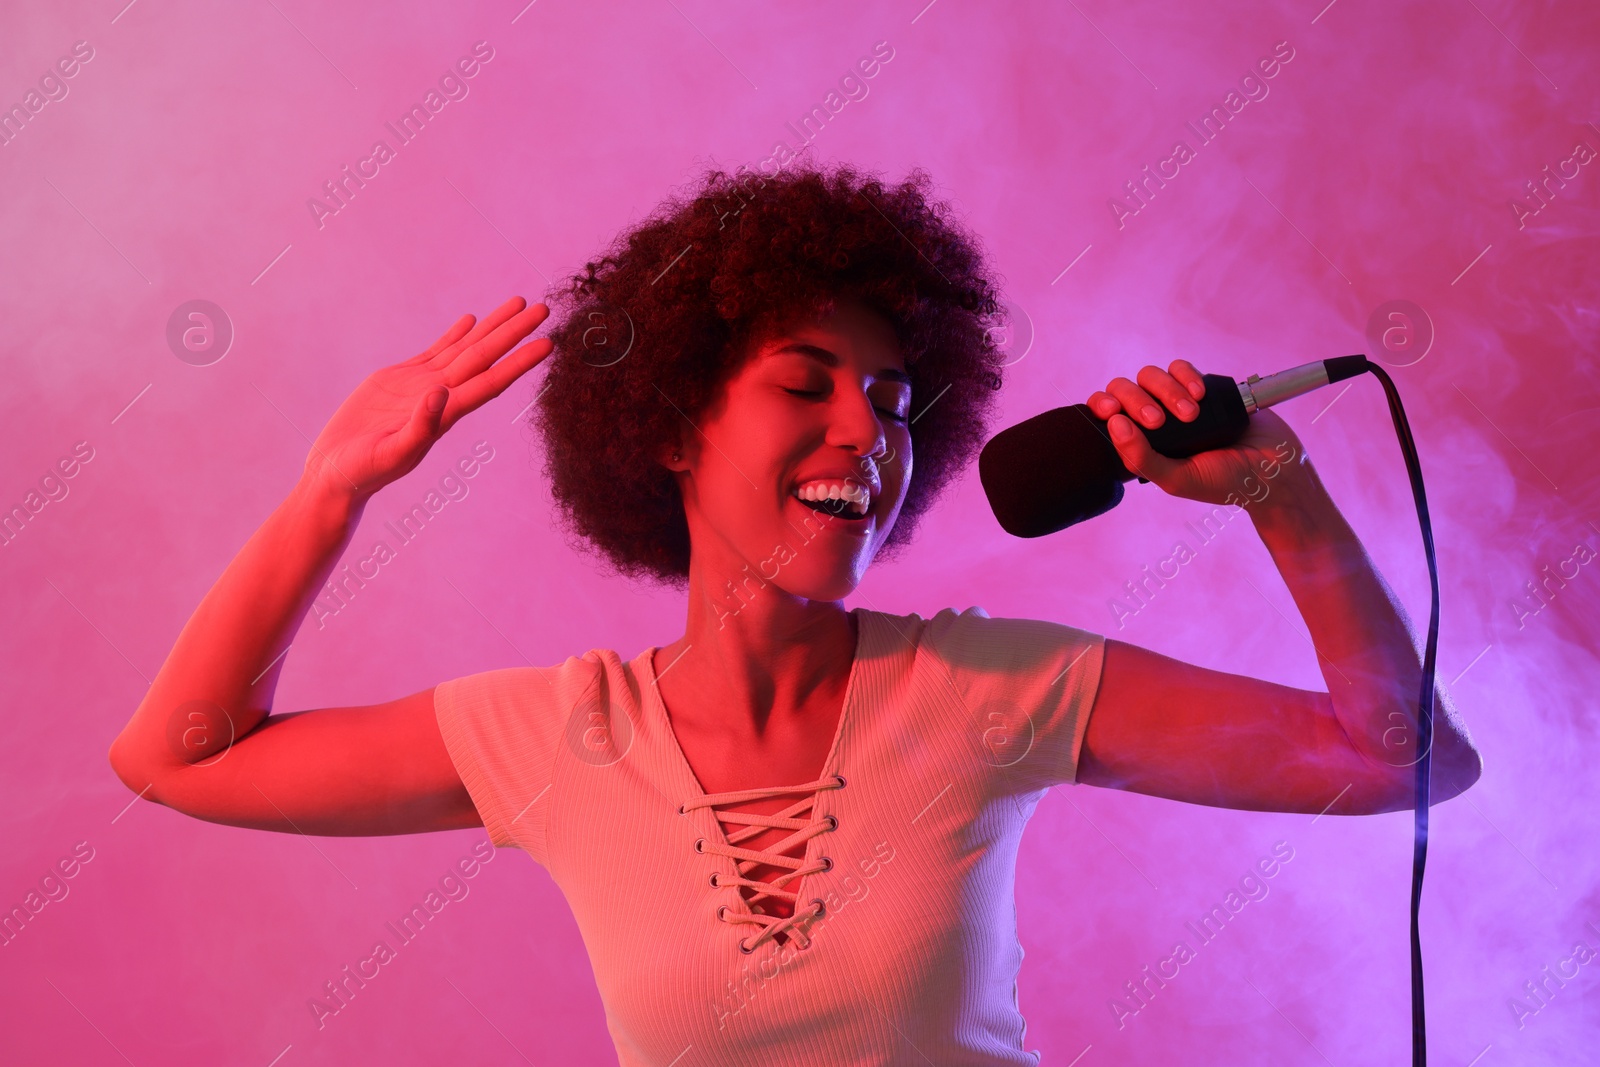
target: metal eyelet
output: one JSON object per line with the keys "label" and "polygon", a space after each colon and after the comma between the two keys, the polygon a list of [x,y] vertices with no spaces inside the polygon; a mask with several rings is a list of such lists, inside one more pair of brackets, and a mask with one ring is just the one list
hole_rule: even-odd
{"label": "metal eyelet", "polygon": [[718,873],[713,872],[710,876],[710,885],[715,888],[720,888],[720,885],[718,881]]}
{"label": "metal eyelet", "polygon": [[829,821],[829,830],[836,830],[839,824],[836,816],[830,814],[825,818]]}
{"label": "metal eyelet", "polygon": [[728,910],[727,905],[720,905],[715,912],[717,919],[721,920],[725,920],[725,914]]}
{"label": "metal eyelet", "polygon": [[678,810],[678,814],[682,815],[686,815],[687,813],[685,806],[681,805]]}
{"label": "metal eyelet", "polygon": [[831,857],[823,856],[825,857],[821,857],[821,861],[824,865],[819,873],[824,873],[832,870],[833,864]]}
{"label": "metal eyelet", "polygon": [[841,788],[847,784],[845,777],[836,773],[834,777]]}
{"label": "metal eyelet", "polygon": [[822,898],[813,898],[811,902],[816,906],[813,912],[813,916],[817,918],[823,917],[826,913],[826,906]]}
{"label": "metal eyelet", "polygon": [[744,939],[741,939],[739,943],[739,948],[742,953],[748,955],[754,953],[755,949],[750,947],[747,947]]}
{"label": "metal eyelet", "polygon": [[704,850],[705,838],[701,838],[696,841],[694,848],[697,854],[703,854]]}

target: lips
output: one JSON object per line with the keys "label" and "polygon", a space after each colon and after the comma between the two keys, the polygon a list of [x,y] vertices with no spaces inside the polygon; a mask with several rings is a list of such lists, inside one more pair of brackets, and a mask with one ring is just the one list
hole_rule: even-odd
{"label": "lips", "polygon": [[796,497],[797,501],[808,509],[850,522],[860,522],[865,520],[869,512],[865,510],[856,510],[860,506],[845,499],[833,499],[809,500]]}
{"label": "lips", "polygon": [[823,475],[804,479],[790,493],[803,507],[852,522],[860,522],[872,508],[872,490],[855,478]]}
{"label": "lips", "polygon": [[791,503],[823,517],[819,519],[809,517],[790,524],[806,538],[829,532],[842,535],[852,540],[869,537],[875,528],[874,513],[870,508],[865,514],[857,516],[848,504],[838,501],[803,501],[790,493]]}

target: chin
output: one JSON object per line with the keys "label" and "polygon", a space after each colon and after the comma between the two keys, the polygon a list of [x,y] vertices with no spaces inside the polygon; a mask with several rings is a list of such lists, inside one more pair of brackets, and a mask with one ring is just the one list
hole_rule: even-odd
{"label": "chin", "polygon": [[798,510],[781,525],[747,540],[776,546],[768,553],[751,556],[749,544],[741,544],[736,551],[749,561],[732,585],[748,587],[759,580],[793,598],[836,603],[853,593],[874,561],[899,511],[898,503],[889,513],[888,524],[880,529],[876,516],[846,525],[846,520],[819,521],[817,515],[794,500],[790,504]]}
{"label": "chin", "polygon": [[[834,602],[842,600],[853,592],[861,580],[862,574],[834,573],[803,578],[796,576],[794,580],[785,581],[782,574],[778,579],[784,591],[795,597],[822,602]],[[863,575],[866,568],[861,567]]]}
{"label": "chin", "polygon": [[859,552],[853,555],[816,554],[795,559],[772,579],[773,583],[790,595],[810,600],[833,602],[841,600],[852,593],[864,578],[876,555],[876,545],[868,552]]}

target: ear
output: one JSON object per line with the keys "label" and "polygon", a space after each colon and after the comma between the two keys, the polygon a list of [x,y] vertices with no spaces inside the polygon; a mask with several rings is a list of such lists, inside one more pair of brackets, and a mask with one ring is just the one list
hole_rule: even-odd
{"label": "ear", "polygon": [[654,453],[655,461],[670,471],[677,472],[687,469],[687,463],[683,453],[681,445],[677,439],[657,448]]}
{"label": "ear", "polygon": [[673,472],[682,472],[689,468],[689,450],[685,444],[697,431],[692,422],[680,414],[675,435],[655,450],[653,457],[660,465]]}

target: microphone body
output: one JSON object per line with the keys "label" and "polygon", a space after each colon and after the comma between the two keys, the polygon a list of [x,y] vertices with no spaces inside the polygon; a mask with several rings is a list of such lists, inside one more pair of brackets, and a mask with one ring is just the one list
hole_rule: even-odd
{"label": "microphone body", "polygon": [[[1015,536],[1031,538],[1050,534],[1110,510],[1124,497],[1124,483],[1138,476],[1122,463],[1105,423],[1084,403],[1049,410],[1003,431],[985,445],[979,457],[979,477],[1000,525]],[[1229,445],[1244,435],[1250,413],[1365,371],[1368,364],[1364,354],[1317,361],[1264,377],[1253,375],[1244,383],[1216,373],[1201,376],[1206,386],[1196,419],[1187,423],[1171,415],[1155,430],[1134,424],[1160,455],[1182,458]]]}

